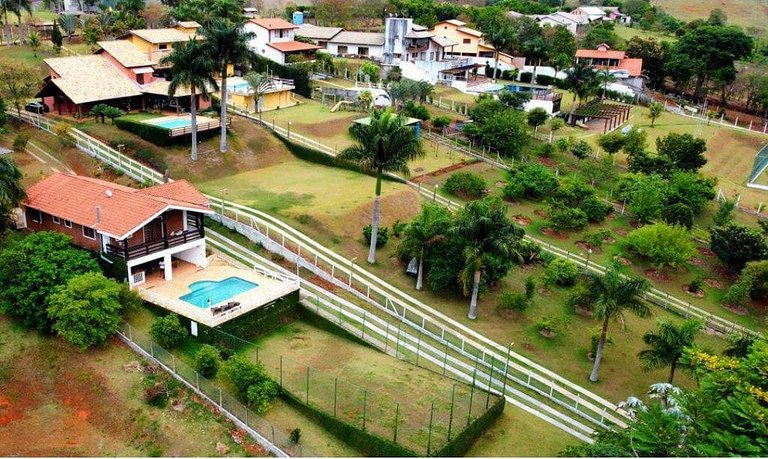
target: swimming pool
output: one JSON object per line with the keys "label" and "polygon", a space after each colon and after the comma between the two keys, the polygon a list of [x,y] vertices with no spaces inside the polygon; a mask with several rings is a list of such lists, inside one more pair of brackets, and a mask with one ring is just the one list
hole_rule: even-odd
{"label": "swimming pool", "polygon": [[167,118],[169,119],[152,120],[151,124],[168,129],[182,128],[191,126],[191,120],[187,118]]}
{"label": "swimming pool", "polygon": [[250,91],[250,86],[247,82],[243,82],[241,83],[236,83],[232,85],[227,85],[227,87],[228,91],[233,92],[246,93]]}
{"label": "swimming pool", "polygon": [[192,283],[188,287],[190,292],[180,297],[179,299],[201,308],[207,308],[211,305],[215,305],[240,294],[258,287],[258,284],[243,279],[238,277],[231,277],[218,281],[200,281]]}

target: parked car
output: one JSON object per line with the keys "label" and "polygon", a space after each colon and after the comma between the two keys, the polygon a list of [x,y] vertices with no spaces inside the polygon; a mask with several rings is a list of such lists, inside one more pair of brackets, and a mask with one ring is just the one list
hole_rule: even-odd
{"label": "parked car", "polygon": [[26,111],[34,113],[39,114],[47,113],[49,110],[48,106],[40,102],[29,102],[24,108]]}

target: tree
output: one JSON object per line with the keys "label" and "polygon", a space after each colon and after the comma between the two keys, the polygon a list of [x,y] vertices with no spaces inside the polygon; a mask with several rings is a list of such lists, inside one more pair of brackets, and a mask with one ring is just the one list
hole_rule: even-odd
{"label": "tree", "polygon": [[601,99],[605,99],[608,85],[616,81],[616,77],[612,73],[606,69],[607,70],[599,70],[595,72],[595,76],[596,84],[602,87],[602,92]]}
{"label": "tree", "polygon": [[670,371],[668,383],[672,384],[677,366],[686,349],[694,345],[695,338],[702,328],[703,324],[699,321],[694,319],[685,320],[679,325],[667,320],[658,319],[656,331],[647,331],[643,336],[643,342],[651,348],[639,351],[639,357],[645,370],[650,370],[670,366]]}
{"label": "tree", "polygon": [[416,290],[422,290],[423,282],[425,253],[433,249],[444,239],[447,229],[451,222],[450,212],[444,207],[432,204],[426,203],[422,205],[421,212],[405,227],[402,238],[397,250],[399,255],[410,259],[414,258],[418,259],[418,267],[416,285]]}
{"label": "tree", "polygon": [[[0,156],[0,231],[4,228],[10,211],[17,206],[26,196],[22,183],[23,174],[16,164],[10,156]],[[0,104],[1,109],[3,104]]]}
{"label": "tree", "polygon": [[220,108],[221,129],[220,152],[224,154],[227,150],[227,112],[228,108],[227,95],[227,89],[228,68],[233,65],[237,65],[247,61],[249,54],[248,41],[256,36],[251,32],[245,33],[242,28],[242,24],[219,18],[214,18],[210,24],[202,29],[202,33],[209,57],[218,73],[221,80],[220,94],[221,98]]}
{"label": "tree", "polygon": [[412,128],[404,124],[403,118],[389,111],[373,111],[368,125],[355,125],[350,132],[356,143],[342,151],[338,156],[340,160],[354,163],[367,170],[375,172],[376,176],[376,189],[374,203],[370,248],[368,258],[368,263],[375,264],[376,241],[380,222],[382,177],[384,172],[399,172],[405,174],[409,173],[408,162],[424,155],[420,142]]}
{"label": "tree", "polygon": [[577,49],[574,35],[564,26],[558,26],[554,27],[546,26],[542,28],[542,34],[546,40],[550,43],[549,58],[549,62],[555,71],[555,78],[561,69],[570,67],[573,61]]}
{"label": "tree", "polygon": [[653,101],[649,105],[648,118],[651,119],[651,127],[653,127],[655,123],[656,119],[660,117],[664,111],[664,107],[661,103]]}
{"label": "tree", "polygon": [[151,333],[152,339],[156,341],[159,345],[167,349],[171,349],[180,345],[187,338],[187,331],[180,321],[178,315],[173,312],[164,316],[155,318],[152,323],[151,328]]}
{"label": "tree", "polygon": [[623,134],[619,131],[613,131],[613,132],[602,135],[598,137],[598,145],[606,152],[610,155],[613,155],[617,153],[621,150],[625,143],[625,138]]}
{"label": "tree", "polygon": [[32,67],[19,60],[2,60],[0,63],[0,96],[12,103],[20,118],[22,108],[28,99],[34,96],[37,86],[37,74],[35,68]]}
{"label": "tree", "polygon": [[0,251],[0,289],[3,293],[0,299],[0,311],[19,319],[23,325],[43,331],[49,331],[52,324],[47,312],[48,298],[60,286],[65,284],[72,278],[81,274],[99,270],[98,265],[88,252],[71,246],[71,238],[60,233],[50,232],[35,232],[21,239],[13,241]]}
{"label": "tree", "polygon": [[528,125],[534,128],[534,139],[535,137],[539,126],[544,125],[549,117],[549,114],[543,108],[537,107],[530,111],[527,116],[527,121]]}
{"label": "tree", "polygon": [[191,139],[191,157],[193,161],[197,160],[197,103],[198,93],[204,100],[208,98],[208,87],[218,91],[218,86],[213,77],[214,65],[208,53],[208,46],[192,37],[188,42],[176,42],[171,53],[160,60],[163,65],[170,65],[170,70],[173,76],[168,89],[168,96],[173,98],[178,90],[189,89],[190,93]]}
{"label": "tree", "polygon": [[208,344],[203,344],[197,352],[196,351],[194,366],[196,371],[206,378],[210,378],[215,376],[221,364],[221,352],[215,347]]}
{"label": "tree", "polygon": [[[342,0],[315,0],[315,15],[319,25],[346,28],[352,17],[352,3]],[[428,25],[424,24],[425,26],[429,27]]]}
{"label": "tree", "polygon": [[694,137],[690,134],[669,133],[666,137],[661,138],[657,138],[656,142],[658,154],[666,156],[670,159],[672,165],[679,170],[694,172],[706,164],[707,160],[703,157],[706,150],[706,141],[701,138]]}
{"label": "tree", "polygon": [[71,42],[73,36],[76,28],[77,22],[77,16],[70,14],[64,14],[59,17],[59,22],[66,33],[69,42]]}
{"label": "tree", "polygon": [[83,350],[95,345],[100,345],[119,330],[123,308],[121,301],[125,293],[126,287],[98,272],[89,272],[71,278],[66,285],[60,286],[48,299],[48,314],[53,322],[53,330],[59,335],[72,344]]}
{"label": "tree", "polygon": [[607,270],[603,276],[592,272],[584,273],[585,289],[573,296],[570,300],[572,304],[587,305],[591,308],[593,317],[603,322],[596,352],[594,366],[589,379],[593,382],[598,382],[599,370],[607,336],[608,325],[611,319],[617,320],[623,324],[625,312],[628,311],[641,318],[647,317],[651,315],[650,307],[638,297],[649,289],[650,285],[646,280],[627,277],[620,272],[620,267],[614,263]]}
{"label": "tree", "polygon": [[514,32],[508,16],[499,8],[495,7],[486,7],[479,11],[477,21],[478,26],[484,35],[484,39],[494,47],[494,66],[492,78],[495,81],[497,77],[498,69],[499,53],[507,50],[515,39]]}
{"label": "tree", "polygon": [[249,72],[245,77],[246,82],[249,84],[250,89],[253,93],[256,111],[261,114],[260,98],[275,87],[273,80],[266,73]]}
{"label": "tree", "polygon": [[53,45],[55,53],[58,54],[60,53],[63,42],[63,39],[59,25],[59,20],[55,19],[53,22],[53,26],[51,36],[51,41]]}
{"label": "tree", "polygon": [[523,230],[513,224],[506,215],[506,209],[500,198],[488,198],[482,200],[472,201],[459,211],[454,224],[448,231],[462,241],[463,248],[462,252],[463,268],[459,275],[459,281],[464,295],[469,295],[471,290],[471,297],[468,318],[474,320],[477,316],[477,303],[483,270],[487,268],[489,264],[497,263],[499,259],[521,258],[517,250],[518,244],[524,234]]}
{"label": "tree", "polygon": [[526,128],[525,113],[513,110],[504,110],[496,113],[478,126],[481,139],[486,143],[494,147],[502,155],[508,157],[519,158],[523,150],[530,140],[529,134]]}
{"label": "tree", "polygon": [[498,101],[505,106],[511,108],[515,110],[524,110],[525,105],[531,98],[530,94],[523,92],[514,92],[504,89],[498,94]]}
{"label": "tree", "polygon": [[716,195],[715,190],[715,186],[717,182],[716,178],[704,176],[698,173],[679,171],[674,171],[668,180],[668,185],[667,204],[682,203],[689,207],[694,214],[699,214]]}
{"label": "tree", "polygon": [[583,140],[579,140],[572,143],[570,150],[573,155],[580,160],[588,157],[593,154],[593,149],[591,145],[587,142]]}
{"label": "tree", "polygon": [[647,148],[647,132],[636,127],[633,127],[624,134],[624,144],[622,147],[623,151],[629,156],[643,154]]}
{"label": "tree", "polygon": [[540,163],[534,162],[529,162],[519,168],[509,171],[509,182],[514,182],[522,185],[524,194],[530,198],[541,198],[553,192],[558,186],[558,179],[550,169]]}
{"label": "tree", "polygon": [[747,262],[762,260],[768,258],[768,246],[763,235],[759,230],[739,224],[731,223],[725,226],[711,228],[710,233],[710,247],[720,260],[733,269],[737,270],[741,270]]}
{"label": "tree", "polygon": [[627,245],[639,254],[648,258],[658,270],[666,266],[677,267],[685,264],[696,252],[695,247],[687,230],[681,226],[671,226],[665,223],[655,223],[632,231],[626,238]]}
{"label": "tree", "polygon": [[614,31],[614,24],[611,22],[606,21],[593,24],[589,28],[582,41],[581,46],[584,48],[595,49],[602,43],[608,44],[612,48],[616,48],[616,46],[620,40]]}
{"label": "tree", "polygon": [[571,105],[568,122],[573,124],[573,114],[575,110],[577,101],[582,101],[591,94],[594,89],[596,82],[594,70],[585,64],[577,62],[574,66],[566,71],[566,75],[565,82],[568,88],[574,95],[574,100]]}
{"label": "tree", "polygon": [[33,31],[28,34],[27,39],[29,46],[32,48],[34,57],[37,58],[37,52],[41,44],[41,39],[40,35],[37,31]]}
{"label": "tree", "polygon": [[626,56],[632,58],[639,58],[643,60],[643,67],[642,74],[648,78],[649,85],[653,88],[659,88],[663,85],[666,74],[664,67],[665,61],[665,56],[669,46],[666,42],[659,43],[658,41],[652,38],[648,39],[644,39],[638,36],[633,36],[627,44]]}
{"label": "tree", "polygon": [[724,226],[732,222],[734,218],[734,213],[736,206],[736,200],[726,198],[718,204],[718,208],[713,218],[713,224],[716,226]]}
{"label": "tree", "polygon": [[652,175],[641,178],[629,195],[629,209],[640,223],[647,223],[658,218],[662,210],[667,199],[668,193],[667,183],[659,175]]}

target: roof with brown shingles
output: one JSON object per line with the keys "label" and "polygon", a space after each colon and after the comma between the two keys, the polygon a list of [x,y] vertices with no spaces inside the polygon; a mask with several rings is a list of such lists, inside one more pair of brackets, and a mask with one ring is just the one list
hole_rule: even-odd
{"label": "roof with brown shingles", "polygon": [[128,40],[113,40],[109,41],[101,41],[97,42],[103,51],[108,53],[116,60],[125,67],[129,68],[136,67],[152,66],[155,62],[150,59],[147,54],[142,52],[141,50]]}
{"label": "roof with brown shingles", "polygon": [[281,18],[253,18],[248,21],[268,30],[291,29],[296,29],[300,27],[291,23]]}
{"label": "roof with brown shingles", "polygon": [[315,45],[297,41],[289,41],[285,42],[281,42],[269,43],[267,45],[284,53],[290,52],[305,51],[315,50],[320,49],[320,46]]}
{"label": "roof with brown shingles", "polygon": [[142,95],[139,86],[124,74],[103,56],[97,54],[93,55],[75,56],[45,59],[44,61],[58,76],[51,79],[50,83],[58,87],[72,102],[76,104],[138,96]]}

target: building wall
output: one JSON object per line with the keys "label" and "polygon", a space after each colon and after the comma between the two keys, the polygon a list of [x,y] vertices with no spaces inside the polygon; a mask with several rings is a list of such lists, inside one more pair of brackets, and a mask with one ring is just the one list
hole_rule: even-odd
{"label": "building wall", "polygon": [[[478,44],[482,42],[482,38],[456,30],[460,27],[449,23],[437,23],[432,30],[436,36],[444,37],[458,43],[447,51],[455,55],[477,55],[478,51]],[[470,43],[464,43],[464,39],[468,39]]]}
{"label": "building wall", "polygon": [[[261,97],[261,111],[268,111],[296,105],[298,103],[289,89],[285,90],[266,94]],[[239,94],[231,94],[229,98],[231,103],[235,105],[238,109],[244,109],[250,112],[256,112],[253,95]]]}
{"label": "building wall", "polygon": [[99,236],[97,232],[95,240],[88,239],[83,234],[83,226],[73,223],[71,228],[66,227],[62,218],[58,224],[53,222],[51,214],[42,213],[42,220],[40,223],[33,221],[33,210],[25,207],[28,229],[32,231],[52,231],[57,232],[71,236],[75,245],[89,250],[96,251],[100,250],[99,243]]}
{"label": "building wall", "polygon": [[[368,52],[367,56],[371,58],[379,59],[383,58],[384,46],[351,44],[329,41],[327,48],[329,53],[336,55],[360,55],[359,48],[361,47],[368,48]],[[339,46],[346,46],[347,48],[346,52],[339,52]]]}
{"label": "building wall", "polygon": [[[130,69],[125,67],[116,59],[110,54],[104,50],[100,53],[104,57],[113,65],[125,75],[133,81],[137,81],[137,74]],[[154,78],[152,73],[145,73],[144,76],[144,84],[148,84],[152,82]]]}
{"label": "building wall", "polygon": [[186,261],[195,265],[199,267],[206,267],[206,248],[205,239],[202,239],[199,245],[174,254],[173,253],[173,257]]}

